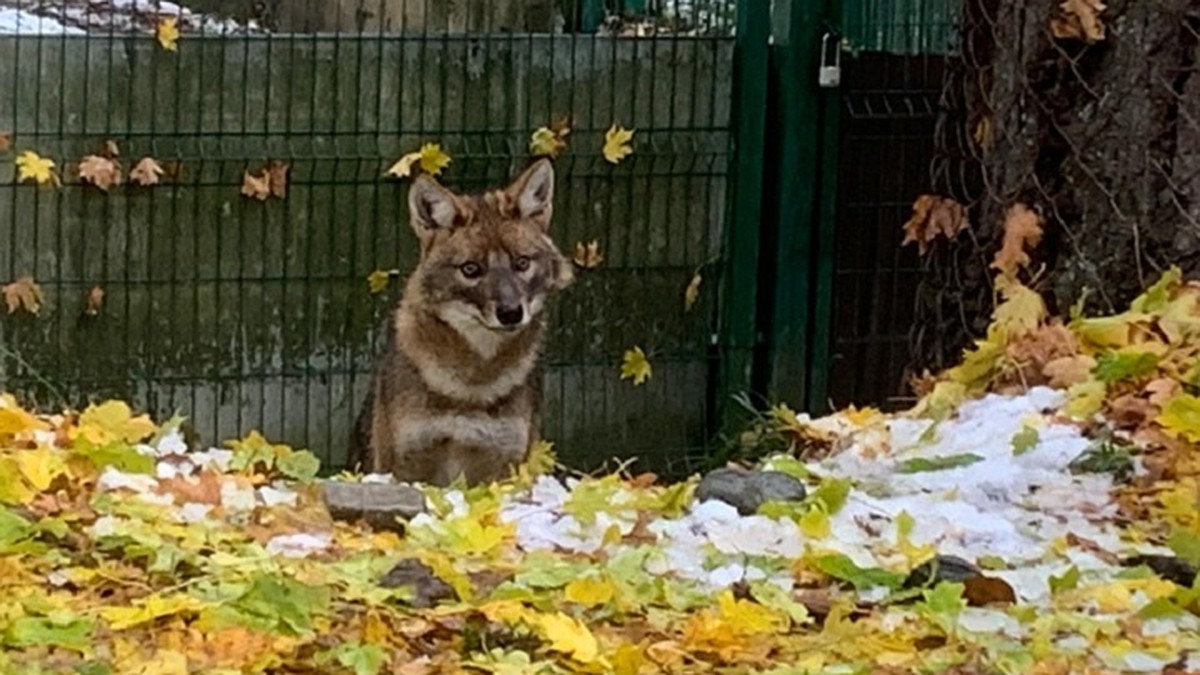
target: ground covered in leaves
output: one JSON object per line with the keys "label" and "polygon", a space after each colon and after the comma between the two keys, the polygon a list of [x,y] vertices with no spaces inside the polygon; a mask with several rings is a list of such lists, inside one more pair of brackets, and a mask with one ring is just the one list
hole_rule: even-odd
{"label": "ground covered in leaves", "polygon": [[852,409],[814,420],[779,406],[765,414],[742,440],[775,449],[758,467],[792,474],[809,486],[804,501],[766,503],[749,516],[720,501],[696,502],[696,480],[664,486],[648,475],[562,478],[552,472],[546,447],[511,482],[473,489],[425,489],[428,509],[395,533],[334,521],[322,503],[316,458],[252,435],[219,449],[188,448],[177,419],[158,425],[118,401],[95,405],[77,414],[35,416],[7,396],[0,403],[0,613],[0,671],[7,673],[138,673],[336,672],[647,673],[662,672],[857,673],[943,672],[974,673],[1184,672],[1200,670],[1200,590],[1194,570],[1200,559],[1200,397],[1200,287],[1170,271],[1120,316],[1050,320],[1037,294],[1009,277],[991,329],[957,368],[922,382],[926,394],[917,408],[899,415]]}

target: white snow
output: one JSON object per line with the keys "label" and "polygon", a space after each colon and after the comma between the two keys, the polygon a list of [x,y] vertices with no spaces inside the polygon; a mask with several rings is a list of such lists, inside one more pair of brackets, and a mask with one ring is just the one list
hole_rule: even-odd
{"label": "white snow", "polygon": [[86,32],[81,29],[64,25],[54,18],[41,16],[19,9],[8,7],[0,7],[0,34],[82,35]]}

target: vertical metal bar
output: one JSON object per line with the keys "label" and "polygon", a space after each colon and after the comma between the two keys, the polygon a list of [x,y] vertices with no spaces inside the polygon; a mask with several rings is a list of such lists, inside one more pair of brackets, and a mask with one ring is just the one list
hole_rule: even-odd
{"label": "vertical metal bar", "polygon": [[[818,174],[821,178],[817,212],[816,253],[812,331],[807,409],[815,413],[825,412],[829,406],[828,391],[834,270],[834,247],[838,168],[839,122],[841,107],[840,87],[819,91],[821,117],[815,137],[820,144]],[[844,0],[826,0],[826,25],[837,26],[841,25]]]}
{"label": "vertical metal bar", "polygon": [[718,410],[721,424],[726,427],[737,423],[738,407],[731,402],[732,396],[751,387],[755,347],[757,343],[757,291],[760,233],[763,211],[764,150],[766,126],[768,48],[770,29],[770,4],[759,0],[743,0],[738,4],[737,30],[734,61],[735,141],[736,146],[729,225],[725,237],[725,267],[721,303],[722,316],[719,343],[721,354],[718,377]]}

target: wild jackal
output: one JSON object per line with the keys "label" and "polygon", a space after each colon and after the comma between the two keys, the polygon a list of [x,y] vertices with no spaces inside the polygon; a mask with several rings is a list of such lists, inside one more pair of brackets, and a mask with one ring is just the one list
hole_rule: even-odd
{"label": "wild jackal", "polygon": [[505,189],[478,195],[457,195],[424,174],[416,179],[409,192],[410,222],[420,242],[420,262],[407,280],[403,296],[387,327],[387,341],[354,432],[354,451],[363,471],[394,474],[400,480],[446,485],[463,475],[470,485],[502,478],[525,457],[538,436],[540,386],[537,358],[543,335],[542,315],[549,297],[572,282],[573,269],[549,236],[555,173],[549,160],[538,161]]}

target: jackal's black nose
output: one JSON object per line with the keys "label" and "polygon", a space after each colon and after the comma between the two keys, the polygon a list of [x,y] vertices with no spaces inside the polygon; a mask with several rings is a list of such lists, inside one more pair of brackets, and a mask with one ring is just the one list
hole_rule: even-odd
{"label": "jackal's black nose", "polygon": [[496,317],[500,324],[510,327],[515,326],[521,323],[524,317],[524,311],[522,306],[519,304],[512,306],[499,306],[496,311]]}

